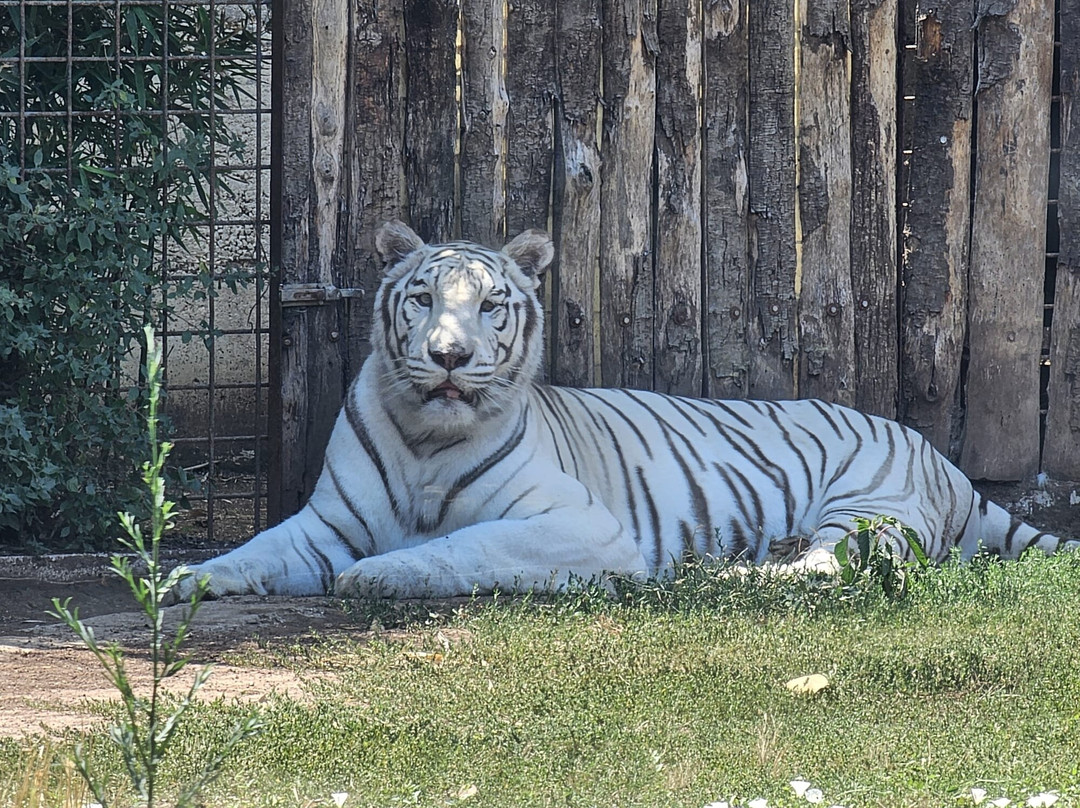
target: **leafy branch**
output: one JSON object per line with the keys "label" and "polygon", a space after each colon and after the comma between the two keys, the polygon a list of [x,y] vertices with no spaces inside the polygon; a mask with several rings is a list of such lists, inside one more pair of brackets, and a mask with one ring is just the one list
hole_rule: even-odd
{"label": "leafy branch", "polygon": [[[901,599],[907,593],[908,577],[910,565],[904,552],[905,545],[917,564],[925,568],[929,562],[916,531],[894,517],[879,515],[872,518],[857,517],[853,519],[855,527],[845,538],[836,544],[834,554],[840,566],[840,576],[844,584],[852,586],[858,579],[877,580],[890,598]],[[849,548],[854,543],[854,552]]]}
{"label": "leafy branch", "polygon": [[[70,607],[70,600],[53,599],[53,615],[68,625],[102,665],[109,683],[119,691],[124,711],[123,719],[110,730],[109,737],[120,750],[125,769],[136,796],[152,808],[160,797],[160,768],[182,719],[213,671],[209,665],[198,670],[186,693],[175,703],[168,702],[163,682],[184,670],[190,660],[180,652],[208,588],[208,579],[200,578],[174,630],[167,631],[163,622],[172,589],[193,574],[181,565],[166,572],[159,561],[161,537],[170,529],[174,503],[166,499],[164,469],[172,444],[158,440],[158,410],[161,388],[161,350],[154,340],[152,327],[147,326],[144,332],[147,349],[148,408],[147,425],[151,459],[143,464],[142,479],[150,493],[149,544],[144,536],[141,523],[129,512],[118,514],[127,536],[119,540],[133,556],[113,555],[111,568],[127,583],[133,597],[150,622],[149,647],[152,677],[148,693],[137,693],[131,683],[122,649],[115,643],[102,646],[91,627],[80,619],[78,609]],[[179,791],[176,808],[194,808],[202,790],[221,773],[225,759],[241,743],[261,731],[263,723],[256,713],[239,722],[219,750],[213,752],[201,771]],[[109,808],[104,785],[94,776],[82,747],[75,746],[74,764],[102,808]],[[147,570],[144,576],[136,574],[136,563]]]}

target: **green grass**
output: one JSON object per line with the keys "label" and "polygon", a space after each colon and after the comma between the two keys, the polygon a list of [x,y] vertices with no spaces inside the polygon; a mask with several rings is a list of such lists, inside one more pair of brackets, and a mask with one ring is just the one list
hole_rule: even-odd
{"label": "green grass", "polygon": [[[1080,805],[1080,554],[945,566],[916,573],[907,599],[893,603],[872,581],[850,588],[817,578],[778,579],[758,570],[727,575],[692,565],[673,582],[622,587],[613,601],[592,588],[551,600],[497,600],[438,615],[413,606],[353,603],[358,621],[399,628],[368,643],[272,644],[252,661],[290,666],[310,679],[309,693],[299,702],[277,697],[264,705],[266,731],[236,751],[208,806],[331,806],[331,792],[348,792],[346,806],[453,805],[484,806],[703,806],[715,800],[769,799],[769,805],[803,805],[787,782],[801,776],[825,792],[825,806],[916,806],[971,805],[958,797],[974,786],[1018,802],[1047,789],[1061,794],[1058,806]],[[195,772],[210,747],[224,739],[245,707],[203,703],[177,738],[166,780],[181,781]],[[0,743],[0,804],[11,789],[2,772],[19,770],[30,746]],[[783,686],[788,679],[808,673],[824,673],[832,686],[816,697],[795,696]],[[100,736],[85,739],[96,766],[118,771],[119,762]]]}

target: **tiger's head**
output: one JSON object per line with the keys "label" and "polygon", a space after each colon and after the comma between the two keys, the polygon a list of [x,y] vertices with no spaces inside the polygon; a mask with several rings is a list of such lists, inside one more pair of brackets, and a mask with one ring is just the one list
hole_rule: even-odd
{"label": "tiger's head", "polygon": [[467,241],[428,245],[405,224],[393,220],[383,225],[376,235],[376,247],[387,267],[376,297],[373,326],[373,358],[380,363],[380,392],[389,398],[393,413],[407,413],[407,429],[422,434],[446,434],[464,431],[506,409],[535,376],[541,362],[543,313],[536,291],[554,253],[550,238],[540,231],[526,230],[498,252]]}

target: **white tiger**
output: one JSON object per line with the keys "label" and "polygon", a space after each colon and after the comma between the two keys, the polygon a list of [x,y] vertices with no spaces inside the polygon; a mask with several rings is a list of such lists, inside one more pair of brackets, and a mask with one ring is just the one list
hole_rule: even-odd
{"label": "white tiger", "polygon": [[302,511],[233,551],[193,569],[209,576],[210,593],[343,594],[413,597],[564,586],[572,574],[587,579],[607,572],[659,574],[686,553],[764,561],[772,546],[794,536],[806,539],[807,564],[828,566],[833,548],[852,528],[852,517],[889,514],[916,530],[931,558],[943,559],[955,545],[968,557],[982,548],[1011,558],[1032,545],[1052,553],[1063,541],[1021,522],[975,492],[967,478],[916,432],[891,421],[818,401],[708,401],[630,390],[557,388],[534,383],[542,351],[542,310],[536,288],[554,253],[547,235],[527,230],[498,252],[467,242],[427,245],[405,224],[390,222],[381,227],[375,242],[388,267],[375,301],[371,353],[350,390],[334,428],[316,490]]}

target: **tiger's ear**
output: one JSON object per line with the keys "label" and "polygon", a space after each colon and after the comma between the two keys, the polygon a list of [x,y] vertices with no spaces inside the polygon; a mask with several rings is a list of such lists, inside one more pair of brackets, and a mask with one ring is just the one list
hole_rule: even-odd
{"label": "tiger's ear", "polygon": [[375,246],[383,260],[388,266],[400,261],[425,245],[422,239],[407,225],[397,220],[391,220],[384,223],[377,232],[375,238]]}
{"label": "tiger's ear", "polygon": [[504,253],[516,262],[525,274],[539,282],[554,256],[554,249],[551,239],[545,232],[534,229],[530,229],[523,232],[510,241],[503,249]]}

